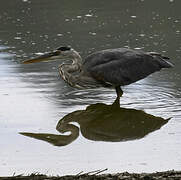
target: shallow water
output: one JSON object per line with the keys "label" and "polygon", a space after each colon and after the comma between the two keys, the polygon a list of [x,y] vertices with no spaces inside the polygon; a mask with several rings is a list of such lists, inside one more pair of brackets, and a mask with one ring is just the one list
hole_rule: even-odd
{"label": "shallow water", "polygon": [[[118,1],[112,4],[108,1],[91,1],[83,0],[73,1],[55,0],[51,1],[5,0],[0,7],[0,123],[0,176],[16,174],[37,172],[49,174],[76,174],[82,171],[86,172],[94,170],[108,168],[108,172],[128,171],[133,172],[149,172],[173,169],[180,170],[181,164],[181,144],[180,140],[181,130],[180,108],[181,104],[180,71],[181,65],[180,58],[181,54],[180,15],[180,8],[181,2],[177,0],[171,1],[164,0],[156,1],[134,1],[129,0],[124,2]],[[70,45],[81,53],[83,57],[92,52],[102,49],[120,47],[128,47],[140,49],[147,51],[157,51],[171,57],[171,62],[176,66],[172,69],[167,69],[154,74],[143,80],[123,88],[124,93],[121,99],[121,110],[112,109],[109,114],[109,106],[105,106],[112,104],[116,96],[114,90],[101,88],[96,90],[77,90],[70,87],[60,79],[57,69],[59,62],[24,65],[19,62],[36,55],[35,53],[48,51],[62,45]],[[58,137],[61,146],[54,146],[47,142],[47,134],[61,134],[55,129],[59,121],[60,128],[67,122],[71,122],[81,131],[77,137],[73,139],[68,138],[68,133]],[[43,136],[44,140],[37,140],[37,133],[35,138],[30,138],[19,134],[19,132],[40,133],[45,133]],[[124,114],[123,119],[119,124],[119,113]],[[140,110],[133,113],[129,108]],[[136,125],[132,119],[139,120]],[[143,115],[148,121],[142,121]],[[143,109],[147,114],[141,114]],[[168,122],[162,120],[171,118]],[[105,103],[95,105],[97,103]]]}

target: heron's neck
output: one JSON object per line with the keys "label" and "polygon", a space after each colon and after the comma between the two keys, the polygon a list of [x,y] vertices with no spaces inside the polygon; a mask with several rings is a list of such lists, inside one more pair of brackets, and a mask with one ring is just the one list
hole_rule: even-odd
{"label": "heron's neck", "polygon": [[68,72],[72,73],[70,72],[80,71],[82,67],[82,59],[78,52],[77,53],[75,50],[74,55],[72,59],[72,63],[73,64],[69,65],[69,69]]}
{"label": "heron's neck", "polygon": [[82,68],[82,59],[78,52],[74,51],[74,56],[73,54],[71,61],[72,59],[72,63],[71,64],[65,63],[61,64],[59,68],[59,72],[64,81],[71,85],[71,86],[75,87],[77,83],[78,80],[79,82],[79,76],[81,73],[83,69]]}
{"label": "heron's neck", "polygon": [[77,64],[82,65],[82,59],[79,53],[75,51],[74,50],[74,55],[72,61],[74,62],[71,64]]}
{"label": "heron's neck", "polygon": [[68,73],[70,74],[76,72],[81,71],[82,65],[82,59],[78,52],[75,51],[73,56],[72,57],[72,62],[71,64],[67,63],[64,63],[60,65],[60,67],[63,71],[64,73]]}

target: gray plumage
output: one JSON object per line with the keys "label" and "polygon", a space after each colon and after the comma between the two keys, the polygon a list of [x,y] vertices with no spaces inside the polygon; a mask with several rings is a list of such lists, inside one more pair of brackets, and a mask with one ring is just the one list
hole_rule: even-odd
{"label": "gray plumage", "polygon": [[146,53],[142,51],[135,50],[124,48],[120,48],[116,49],[110,49],[97,52],[88,56],[83,64],[83,68],[88,72],[89,72],[92,77],[106,85],[118,86],[122,86],[130,84],[142,79],[153,73],[162,69],[163,68],[168,68],[172,67],[172,64],[166,61],[168,58],[161,55],[157,53]]}
{"label": "gray plumage", "polygon": [[109,49],[96,52],[90,55],[83,61],[81,57],[78,52],[73,49],[69,47],[60,47],[54,51],[43,55],[33,59],[28,60],[23,62],[25,64],[47,60],[62,59],[66,60],[67,59],[72,60],[72,63],[63,63],[59,66],[59,70],[60,74],[64,81],[65,81],[72,86],[78,88],[85,88],[108,87],[113,87],[116,89],[117,97],[117,102],[123,93],[120,86],[128,85],[144,78],[151,74],[164,68],[169,68],[173,66],[172,64],[167,61],[169,58],[161,55],[161,54],[153,52],[146,52],[125,48]]}

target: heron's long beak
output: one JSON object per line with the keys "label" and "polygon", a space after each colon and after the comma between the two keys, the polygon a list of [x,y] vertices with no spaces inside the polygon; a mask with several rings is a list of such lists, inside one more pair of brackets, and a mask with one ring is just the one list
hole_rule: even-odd
{"label": "heron's long beak", "polygon": [[32,59],[26,60],[21,63],[25,64],[34,63],[43,61],[47,61],[51,60],[56,59],[56,56],[58,56],[62,53],[61,52],[60,50],[55,50],[55,51],[44,54]]}

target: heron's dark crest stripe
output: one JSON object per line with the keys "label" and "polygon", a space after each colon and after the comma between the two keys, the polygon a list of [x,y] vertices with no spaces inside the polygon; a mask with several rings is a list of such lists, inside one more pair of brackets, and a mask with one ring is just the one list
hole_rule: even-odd
{"label": "heron's dark crest stripe", "polygon": [[63,46],[58,48],[56,49],[62,51],[67,51],[71,50],[71,47],[66,46]]}

